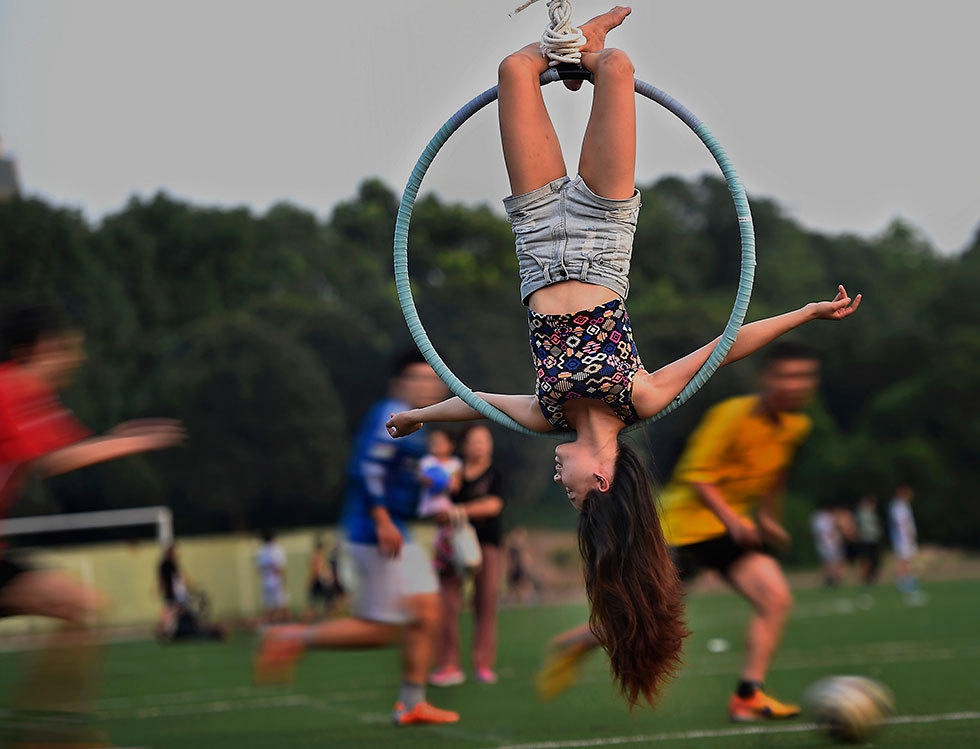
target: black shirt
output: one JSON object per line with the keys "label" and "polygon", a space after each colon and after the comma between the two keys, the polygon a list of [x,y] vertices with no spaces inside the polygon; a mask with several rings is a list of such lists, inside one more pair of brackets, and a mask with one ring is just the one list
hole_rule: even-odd
{"label": "black shirt", "polygon": [[[464,476],[460,489],[452,498],[455,504],[461,504],[489,496],[495,496],[503,499],[502,483],[499,472],[492,464],[487,470],[473,480],[467,480]],[[502,529],[501,514],[491,517],[471,520],[480,543],[500,547],[502,540]]]}
{"label": "black shirt", "polygon": [[176,594],[174,582],[179,573],[176,563],[167,557],[160,564],[158,568],[158,575],[163,595],[164,600],[168,602],[176,602]]}

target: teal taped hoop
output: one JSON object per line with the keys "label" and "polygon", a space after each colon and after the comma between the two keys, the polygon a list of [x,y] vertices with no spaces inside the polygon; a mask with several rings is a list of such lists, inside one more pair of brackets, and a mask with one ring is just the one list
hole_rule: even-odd
{"label": "teal taped hoop", "polygon": [[[394,237],[394,268],[396,287],[403,314],[413,339],[426,360],[451,391],[483,416],[496,423],[524,434],[564,438],[568,435],[533,432],[479,397],[456,376],[435,350],[422,324],[413,298],[408,268],[408,238],[412,211],[424,176],[438,152],[456,130],[474,114],[497,99],[497,86],[480,94],[455,113],[431,139],[418,160],[403,193],[396,221]],[[637,93],[661,105],[688,125],[706,146],[721,169],[734,202],[741,238],[741,271],[733,309],[719,341],[704,364],[672,402],[659,412],[634,426],[650,423],[675,410],[700,389],[720,366],[735,340],[749,305],[755,270],[755,240],[750,208],[746,194],[726,153],[708,129],[693,113],[664,91],[637,79],[634,86]],[[588,78],[582,69],[561,69],[551,68],[540,77],[543,85],[565,78]]]}

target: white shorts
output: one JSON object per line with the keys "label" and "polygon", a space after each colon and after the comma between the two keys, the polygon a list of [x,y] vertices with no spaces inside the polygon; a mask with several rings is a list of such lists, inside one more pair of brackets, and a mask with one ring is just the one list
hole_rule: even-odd
{"label": "white shorts", "polygon": [[893,554],[899,559],[908,561],[917,555],[918,551],[917,544],[915,539],[902,536],[893,536],[892,539]]}
{"label": "white shorts", "polygon": [[404,606],[404,599],[409,596],[438,593],[438,584],[431,561],[420,545],[413,543],[404,544],[399,557],[394,559],[382,556],[376,545],[345,542],[344,550],[353,568],[357,581],[352,603],[352,614],[357,618],[389,624],[404,624],[411,621],[411,615]]}
{"label": "white shorts", "polygon": [[263,607],[268,610],[288,607],[288,596],[285,589],[280,583],[276,583],[263,585],[262,592]]}
{"label": "white shorts", "polygon": [[820,536],[815,539],[816,549],[821,562],[828,564],[837,563],[843,561],[845,557],[843,544],[839,538],[833,537]]}

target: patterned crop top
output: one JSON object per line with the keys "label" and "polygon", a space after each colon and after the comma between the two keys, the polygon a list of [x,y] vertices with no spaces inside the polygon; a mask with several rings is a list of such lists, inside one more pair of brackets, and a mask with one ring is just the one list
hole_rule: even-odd
{"label": "patterned crop top", "polygon": [[553,426],[559,429],[571,429],[563,411],[564,403],[577,398],[591,398],[604,401],[627,426],[640,420],[632,403],[633,381],[637,372],[642,366],[632,334],[629,318],[623,300],[616,299],[595,308],[574,313],[555,315],[541,314],[528,310],[529,335],[536,375],[536,393],[542,413]]}

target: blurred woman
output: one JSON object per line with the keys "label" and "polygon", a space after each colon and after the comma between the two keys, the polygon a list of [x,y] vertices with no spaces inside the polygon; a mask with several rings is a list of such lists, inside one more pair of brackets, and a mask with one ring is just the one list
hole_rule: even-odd
{"label": "blurred woman", "polygon": [[[481,548],[482,564],[473,581],[473,608],[475,620],[472,659],[476,681],[491,684],[497,681],[495,669],[497,637],[497,606],[501,574],[502,514],[503,504],[500,473],[493,461],[493,439],[489,428],[481,424],[471,425],[459,441],[463,466],[461,487],[453,496],[455,511],[461,513],[474,527]],[[429,683],[435,686],[449,686],[465,682],[465,676],[461,668],[459,619],[463,604],[464,577],[443,553],[437,554],[437,571],[439,575],[442,616],[437,642],[436,669],[429,677]]]}

